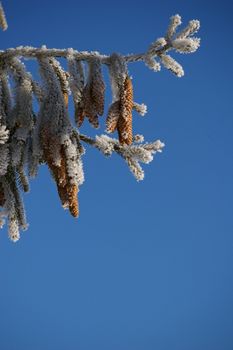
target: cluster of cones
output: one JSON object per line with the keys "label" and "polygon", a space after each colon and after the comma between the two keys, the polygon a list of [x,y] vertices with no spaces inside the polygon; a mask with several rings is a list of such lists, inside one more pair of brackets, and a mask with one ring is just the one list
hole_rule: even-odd
{"label": "cluster of cones", "polygon": [[[127,75],[120,89],[120,98],[112,103],[109,108],[106,123],[106,132],[111,133],[118,131],[119,143],[130,145],[133,139],[132,126],[133,93],[132,81],[128,75]],[[75,109],[75,117],[78,128],[83,124],[83,123],[86,116],[88,120],[95,128],[99,128],[99,123],[98,116],[102,116],[104,112],[104,99],[105,85],[103,80],[101,74],[96,75],[92,75],[88,82],[84,88],[81,100]]]}
{"label": "cluster of cones", "polygon": [[98,128],[99,126],[98,115],[102,116],[104,112],[104,102],[105,84],[101,72],[101,66],[99,62],[98,63],[93,61],[89,63],[89,73],[88,80],[84,88],[82,93],[82,97],[79,103],[75,107],[75,119],[78,127],[81,127],[84,121],[86,116],[88,120],[93,127]]}
{"label": "cluster of cones", "polygon": [[[77,196],[78,192],[78,185],[72,182],[67,171],[67,161],[65,149],[65,145],[59,143],[56,137],[48,128],[43,128],[40,133],[40,138],[43,150],[45,160],[57,185],[57,190],[62,204],[64,208],[68,208],[71,214],[75,217],[79,216],[78,200]],[[100,127],[98,117],[104,114],[104,100],[105,86],[101,71],[101,66],[94,62],[90,62],[89,67],[89,75],[86,84],[83,89],[82,96],[78,104],[75,105],[75,120],[78,127],[82,126],[85,116],[94,128]],[[133,140],[132,125],[133,93],[132,81],[127,74],[119,89],[119,98],[110,105],[107,116],[106,123],[106,132],[111,133],[117,131],[120,144],[131,145]],[[65,107],[68,108],[68,92],[60,81]],[[54,152],[54,144],[59,152],[61,160],[59,164],[54,163],[53,150]]]}
{"label": "cluster of cones", "polygon": [[[43,128],[40,132],[40,138],[43,150],[45,160],[56,183],[57,187],[58,194],[60,198],[63,208],[68,209],[73,217],[79,217],[78,189],[78,185],[73,183],[68,173],[68,169],[67,164],[68,161],[65,150],[65,145],[60,143],[57,138],[53,133],[50,133],[49,128]],[[66,109],[68,109],[68,91],[62,83],[61,76],[57,74],[61,84],[61,88]],[[60,164],[55,164],[53,154],[55,146],[58,149],[60,154]]]}

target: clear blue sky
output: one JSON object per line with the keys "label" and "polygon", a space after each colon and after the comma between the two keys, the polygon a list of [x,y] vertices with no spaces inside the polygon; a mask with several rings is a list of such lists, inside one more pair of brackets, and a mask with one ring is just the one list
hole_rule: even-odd
{"label": "clear blue sky", "polygon": [[[84,158],[86,181],[79,192],[81,216],[77,221],[61,208],[55,187],[45,167],[40,170],[39,177],[31,183],[31,193],[24,197],[30,226],[16,245],[9,241],[5,229],[0,232],[0,350],[7,350],[156,350],[233,350],[233,161],[232,157],[233,143],[232,79],[233,75],[232,18],[232,1],[180,1],[176,0],[144,1],[55,1],[3,0],[8,19],[9,30],[1,33],[1,49],[23,45],[71,48],[83,50],[98,50],[103,53],[119,52],[123,53],[140,52],[146,49],[150,42],[164,34],[171,15],[179,13],[185,25],[189,19],[200,19],[202,44],[200,50],[192,55],[176,56],[185,69],[185,78],[178,79],[166,70],[154,74],[141,63],[130,64],[129,70],[133,78],[136,100],[148,104],[148,113],[145,118],[134,116],[134,132],[144,134],[146,140],[160,139],[166,143],[165,152],[156,156],[154,162],[144,167],[146,174],[144,182],[137,183],[128,170],[124,161],[116,156],[106,159],[94,149],[88,149]],[[94,134],[89,126],[85,124],[84,132]]]}

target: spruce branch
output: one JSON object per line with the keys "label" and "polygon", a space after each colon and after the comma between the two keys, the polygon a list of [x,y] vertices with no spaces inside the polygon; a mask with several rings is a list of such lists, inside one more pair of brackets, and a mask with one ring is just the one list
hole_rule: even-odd
{"label": "spruce branch", "polygon": [[106,156],[111,156],[113,152],[119,155],[125,159],[131,171],[138,181],[144,179],[144,173],[139,164],[141,162],[146,164],[150,163],[153,159],[153,153],[161,152],[165,144],[159,140],[157,140],[151,143],[141,143],[144,141],[144,137],[141,135],[135,135],[134,141],[131,145],[121,144],[118,140],[103,134],[103,135],[98,136],[94,139],[87,136],[83,134],[79,134],[80,140],[96,148],[100,151]]}
{"label": "spruce branch", "polygon": [[[181,18],[179,15],[171,16],[171,21],[169,27],[165,36],[156,40],[151,44],[146,52],[136,54],[120,55],[126,63],[130,63],[138,61],[144,61],[146,65],[155,71],[160,71],[160,65],[155,58],[159,59],[169,51],[176,48],[178,44],[176,40],[189,39],[189,44],[183,45],[185,53],[191,53],[196,51],[200,44],[200,39],[195,39],[191,36],[198,31],[200,27],[200,22],[197,20],[191,20],[187,26],[180,32],[176,34],[176,29],[181,23]],[[14,48],[10,48],[3,51],[0,50],[0,60],[5,61],[12,57],[36,58],[47,57],[61,57],[68,58],[72,52],[72,56],[77,60],[89,61],[96,58],[101,64],[109,65],[111,64],[112,56],[105,55],[95,51],[80,51],[72,49],[47,49],[44,45],[40,48],[36,48],[28,46],[21,46]],[[178,52],[182,52],[181,44],[180,42]],[[191,49],[186,48],[188,45]]]}
{"label": "spruce branch", "polygon": [[[152,42],[144,53],[124,55],[117,53],[103,55],[96,51],[78,51],[72,48],[64,49],[51,49],[44,46],[38,48],[23,46],[0,51],[0,229],[4,224],[6,218],[8,225],[8,235],[13,242],[20,238],[20,231],[27,228],[26,216],[21,192],[29,192],[29,181],[37,175],[40,165],[46,164],[56,185],[59,199],[63,208],[68,209],[73,217],[79,217],[79,208],[78,193],[84,181],[83,156],[86,151],[83,144],[91,145],[108,157],[115,153],[123,158],[137,181],[144,180],[144,171],[140,165],[150,163],[156,153],[162,152],[164,143],[159,140],[145,143],[143,135],[134,134],[133,125],[134,111],[144,116],[147,111],[146,104],[134,102],[133,82],[129,73],[129,63],[140,61],[157,73],[163,66],[178,77],[184,76],[183,67],[169,54],[173,50],[182,54],[195,52],[200,44],[200,39],[193,36],[201,26],[198,20],[192,20],[182,31],[176,32],[181,23],[181,17],[176,15],[171,17],[169,26],[165,35]],[[99,128],[99,117],[104,118],[105,110],[105,93],[107,86],[102,71],[102,65],[107,66],[112,94],[112,100],[106,114],[105,126],[107,133],[118,133],[118,138],[110,137],[103,133],[92,138],[80,132],[83,123],[87,121],[95,128]],[[37,61],[40,77],[40,82],[35,81],[23,59],[33,59]],[[3,30],[8,29],[3,7],[0,3],[0,25]],[[70,116],[70,94],[72,98],[74,110],[74,121]],[[67,59],[67,70],[61,65],[60,58]],[[40,111],[34,112],[34,97],[37,102]]]}

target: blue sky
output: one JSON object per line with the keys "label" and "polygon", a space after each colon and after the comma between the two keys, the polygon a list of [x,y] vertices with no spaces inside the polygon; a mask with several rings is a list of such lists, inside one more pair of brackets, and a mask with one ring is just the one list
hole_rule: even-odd
{"label": "blue sky", "polygon": [[[91,349],[132,350],[233,350],[233,344],[233,167],[232,152],[233,146],[232,79],[233,75],[232,18],[233,5],[231,1],[130,1],[46,1],[12,0],[3,2],[8,19],[9,29],[1,34],[1,49],[23,45],[65,48],[72,47],[79,50],[97,50],[108,55],[112,52],[130,53],[144,51],[153,40],[164,35],[170,16],[179,12],[185,25],[190,19],[200,19],[201,49],[193,55],[176,55],[177,60],[182,63],[186,74],[180,80],[164,69],[159,73],[154,73],[139,62],[128,66],[133,79],[136,100],[148,104],[148,114],[144,118],[134,115],[134,132],[144,134],[146,140],[162,139],[166,145],[163,154],[157,154],[152,164],[144,166],[146,174],[144,182],[136,183],[123,160],[116,156],[106,159],[96,150],[88,148],[84,158],[86,180],[79,193],[80,203],[80,217],[77,221],[61,208],[55,188],[46,168],[42,166],[38,178],[31,183],[31,192],[24,197],[30,226],[17,244],[10,243],[4,228],[0,233],[0,350],[87,350]],[[87,125],[83,125],[84,132],[94,135],[94,131]],[[99,132],[104,131],[104,118]],[[36,66],[32,64],[31,69],[35,72]]]}

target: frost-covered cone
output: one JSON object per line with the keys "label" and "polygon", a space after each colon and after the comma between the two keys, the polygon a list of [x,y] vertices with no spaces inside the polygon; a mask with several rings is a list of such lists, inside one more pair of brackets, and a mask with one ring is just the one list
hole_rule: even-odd
{"label": "frost-covered cone", "polygon": [[74,156],[74,150],[67,143],[69,140],[69,136],[72,132],[72,128],[68,116],[62,91],[61,85],[51,64],[46,58],[40,61],[41,70],[47,89],[47,97],[44,104],[41,107],[41,120],[39,130],[40,140],[43,151],[43,156],[50,169],[53,177],[56,182],[59,196],[64,207],[68,207],[73,216],[78,216],[78,208],[77,193],[78,189],[74,179],[71,174],[72,171],[75,172],[74,164],[76,163],[70,163]]}
{"label": "frost-covered cone", "polygon": [[68,183],[66,187],[66,191],[67,193],[69,210],[72,216],[74,217],[78,217],[79,215],[79,210],[78,193],[78,189],[77,185],[72,184]]}
{"label": "frost-covered cone", "polygon": [[80,116],[79,120],[82,121],[83,121],[84,117],[86,116],[89,122],[94,128],[98,128],[99,127],[99,123],[98,116],[95,104],[94,103],[93,96],[92,98],[91,85],[89,84],[87,84],[84,89],[83,94],[83,101],[82,99],[83,106],[83,110],[81,115]]}
{"label": "frost-covered cone", "polygon": [[[69,208],[69,210],[72,216],[77,217],[78,217],[79,213],[78,198],[77,196],[78,192],[77,175],[74,171],[71,166],[72,164],[72,158],[70,154],[69,158],[67,157],[68,151],[67,153],[68,149],[69,146],[62,145],[61,151],[62,163],[62,167],[63,175],[62,182],[58,184],[58,188],[59,186],[63,196],[62,200],[66,199],[63,203],[63,206]],[[71,163],[70,165],[68,164]]]}
{"label": "frost-covered cone", "polygon": [[[69,208],[71,214],[75,217],[77,217],[79,213],[78,206],[78,200],[77,196],[78,190],[78,186],[82,184],[84,180],[84,176],[82,166],[81,156],[78,151],[79,149],[75,138],[68,134],[64,134],[58,137],[54,135],[49,134],[47,129],[41,129],[41,138],[43,146],[44,156],[47,163],[50,169],[52,175],[56,183],[59,196],[61,200],[62,206],[65,208]],[[55,155],[52,149],[56,149],[57,154]]]}
{"label": "frost-covered cone", "polygon": [[109,68],[110,78],[112,93],[112,104],[109,109],[107,118],[106,123],[106,132],[113,132],[117,128],[120,143],[125,144],[131,144],[133,136],[132,133],[132,119],[133,97],[133,89],[131,80],[128,74],[125,60],[117,54],[110,55],[109,64]]}
{"label": "frost-covered cone", "polygon": [[83,89],[84,88],[85,78],[83,64],[81,60],[77,60],[74,55],[73,50],[74,49],[69,49],[69,53],[67,57],[68,66],[69,80],[69,86],[72,93],[74,104],[75,106],[81,101]]}
{"label": "frost-covered cone", "polygon": [[61,86],[62,94],[63,92],[64,103],[67,108],[68,106],[68,98],[70,90],[69,87],[69,83],[68,79],[69,77],[68,73],[64,71],[59,62],[59,61],[54,58],[50,58],[50,63],[52,66],[57,76]]}
{"label": "frost-covered cone", "polygon": [[102,74],[101,68],[101,64],[99,60],[94,59],[90,61],[89,66],[90,71],[89,78],[90,90],[91,98],[95,107],[96,113],[101,116],[104,112],[105,86],[104,80]]}
{"label": "frost-covered cone", "polygon": [[70,183],[79,185],[83,184],[84,180],[84,176],[82,164],[81,155],[79,149],[79,145],[78,145],[75,137],[71,134],[72,135],[64,135],[64,139],[62,141],[62,148],[64,155],[66,166],[66,172]]}
{"label": "frost-covered cone", "polygon": [[85,81],[85,78],[83,64],[81,60],[77,60],[74,55],[73,50],[74,49],[69,49],[69,54],[67,57],[68,64],[69,80],[69,86],[72,93],[75,111],[75,122],[79,128],[82,124],[85,118],[83,104],[83,93]]}
{"label": "frost-covered cone", "polygon": [[110,56],[109,61],[109,66],[108,64],[110,79],[112,94],[112,101],[114,102],[120,99],[120,94],[124,84],[125,79],[128,74],[126,63],[124,59],[121,55],[115,53]]}
{"label": "frost-covered cone", "polygon": [[99,124],[98,115],[102,115],[104,111],[104,100],[105,86],[101,70],[101,65],[99,61],[100,60],[92,59],[89,62],[89,66],[88,77],[87,82],[83,90],[82,95],[81,101],[79,103],[76,107],[75,114],[76,118],[76,122],[79,128],[83,123],[85,116],[93,127],[98,128]]}
{"label": "frost-covered cone", "polygon": [[108,113],[106,120],[106,132],[111,133],[112,133],[116,130],[118,121],[120,117],[120,100],[119,100],[112,103],[109,108]]}
{"label": "frost-covered cone", "polygon": [[131,144],[133,139],[132,126],[132,119],[133,97],[133,89],[131,80],[129,76],[127,76],[125,80],[123,88],[121,92],[121,100],[120,113],[120,117],[118,121],[117,127],[119,138],[119,142],[123,144],[127,144],[127,145]]}
{"label": "frost-covered cone", "polygon": [[55,71],[50,63],[49,59],[45,58],[41,58],[39,61],[40,68],[40,72],[44,82],[44,92],[45,96],[40,108],[39,114],[39,118],[41,118],[40,124],[43,125],[50,129],[50,132],[56,134],[61,134],[65,132],[70,128],[71,124],[67,111],[61,87],[60,82]]}
{"label": "frost-covered cone", "polygon": [[83,98],[82,96],[82,101],[80,102],[76,105],[75,106],[75,120],[76,124],[78,127],[79,128],[81,127],[83,123],[85,118],[83,102]]}

